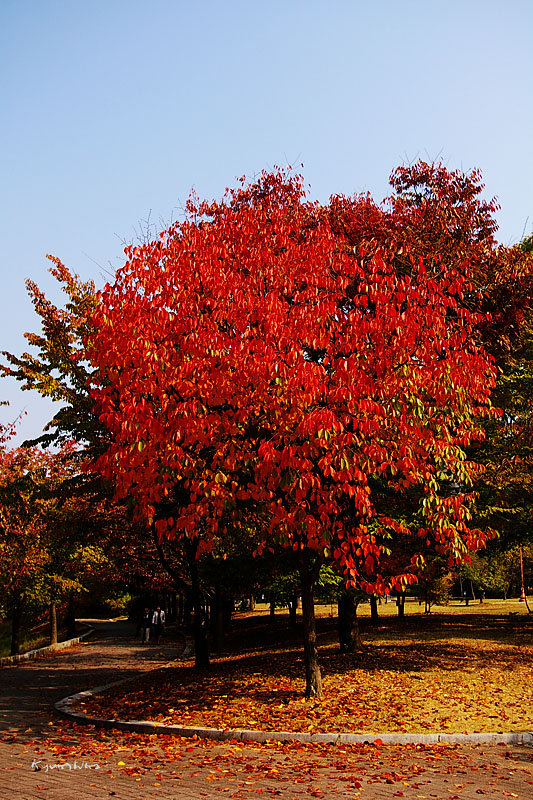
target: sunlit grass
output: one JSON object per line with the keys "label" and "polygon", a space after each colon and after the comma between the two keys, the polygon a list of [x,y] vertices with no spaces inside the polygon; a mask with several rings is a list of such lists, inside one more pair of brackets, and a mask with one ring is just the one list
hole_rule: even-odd
{"label": "sunlit grass", "polygon": [[[50,643],[49,632],[46,630],[47,626],[43,624],[39,626],[37,631],[25,630],[21,631],[20,646],[20,653],[24,653],[33,650],[48,646]],[[12,634],[11,621],[5,620],[0,623],[0,657],[10,656],[11,652],[11,640]],[[67,627],[58,629],[58,642],[67,638]]]}

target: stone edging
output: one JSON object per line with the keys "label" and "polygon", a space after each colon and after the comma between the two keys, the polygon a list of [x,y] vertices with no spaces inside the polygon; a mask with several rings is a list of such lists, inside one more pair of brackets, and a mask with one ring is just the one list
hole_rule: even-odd
{"label": "stone edging", "polygon": [[0,667],[11,665],[22,661],[34,659],[39,657],[77,644],[87,638],[94,633],[95,629],[89,626],[85,623],[80,623],[89,629],[79,636],[51,645],[37,649],[28,651],[24,653],[0,658]]}
{"label": "stone edging", "polygon": [[129,678],[72,695],[56,703],[55,708],[58,712],[79,723],[96,725],[108,729],[128,730],[141,733],[178,736],[188,738],[203,738],[221,741],[228,740],[264,742],[269,741],[288,742],[343,744],[357,743],[400,744],[529,744],[533,744],[533,733],[529,732],[516,733],[508,732],[461,734],[446,733],[424,734],[362,734],[330,733],[314,734],[282,731],[278,732],[241,729],[193,728],[140,720],[131,721],[93,717],[73,710],[72,706],[86,698],[115,686],[135,680],[138,676]]}

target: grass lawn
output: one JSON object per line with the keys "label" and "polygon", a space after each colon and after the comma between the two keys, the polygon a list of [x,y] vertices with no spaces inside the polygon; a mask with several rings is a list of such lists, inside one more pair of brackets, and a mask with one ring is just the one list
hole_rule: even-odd
{"label": "grass lawn", "polygon": [[287,616],[280,614],[272,624],[265,610],[237,615],[227,638],[225,653],[212,659],[212,668],[206,673],[196,673],[191,662],[172,665],[88,700],[80,709],[98,717],[149,720],[176,725],[286,731],[359,733],[364,732],[454,732],[533,731],[533,618],[517,600],[504,603],[489,601],[482,604],[441,607],[425,616],[416,603],[408,604],[405,619],[397,619],[395,604],[381,605],[379,625],[371,625],[365,607],[360,619],[365,651],[351,655],[340,655],[336,638],[336,622],[329,607],[321,607],[318,622],[318,639],[325,697],[321,700],[304,701],[304,669],[300,630],[290,631]]}

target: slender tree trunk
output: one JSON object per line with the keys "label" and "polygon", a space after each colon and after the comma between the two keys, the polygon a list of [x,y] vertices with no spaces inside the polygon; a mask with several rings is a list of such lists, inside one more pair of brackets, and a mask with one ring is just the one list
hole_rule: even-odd
{"label": "slender tree trunk", "polygon": [[358,623],[357,610],[359,600],[356,599],[352,593],[345,589],[339,594],[338,603],[338,619],[339,641],[340,649],[342,653],[353,653],[363,650],[364,646],[361,637]]}
{"label": "slender tree trunk", "polygon": [[184,604],[184,612],[183,623],[186,628],[192,628],[193,599],[192,601],[192,591],[189,587],[185,595]]}
{"label": "slender tree trunk", "polygon": [[194,541],[186,541],[186,549],[188,558],[191,580],[191,590],[193,610],[193,628],[195,647],[195,669],[204,669],[208,667],[210,663],[209,654],[209,649],[206,628],[206,618],[203,598],[199,582],[198,565],[196,557],[197,549],[197,543]]}
{"label": "slender tree trunk", "polygon": [[11,652],[11,655],[18,655],[20,651],[20,639],[22,620],[22,615],[23,605],[21,600],[17,598],[13,607],[12,622]]}
{"label": "slender tree trunk", "polygon": [[218,582],[215,588],[215,594],[211,606],[211,631],[213,644],[213,648],[217,653],[222,649],[224,640],[224,628],[223,605],[224,600],[219,582]]}
{"label": "slender tree trunk", "polygon": [[269,610],[269,618],[271,621],[275,619],[275,601],[271,599],[270,601]]}
{"label": "slender tree trunk", "polygon": [[311,560],[310,556],[303,551],[301,555],[299,567],[301,583],[302,609],[306,682],[305,698],[315,697],[319,698],[323,697],[323,692],[316,640],[316,628],[314,606],[314,586],[319,566]]}
{"label": "slender tree trunk", "polygon": [[288,601],[289,615],[289,626],[294,629],[296,626],[296,620],[298,600],[298,595],[296,594]]}
{"label": "slender tree trunk", "polygon": [[67,638],[74,638],[76,634],[75,618],[75,614],[74,593],[70,592],[68,599],[67,612],[66,618],[67,626]]}
{"label": "slender tree trunk", "polygon": [[55,602],[51,602],[49,606],[50,637],[50,645],[57,644],[58,640],[57,621],[57,607]]}
{"label": "slender tree trunk", "polygon": [[205,611],[203,602],[201,596],[195,595],[193,602],[193,625],[195,648],[195,669],[204,669],[208,668],[210,664],[208,640],[206,635],[205,616]]}
{"label": "slender tree trunk", "polygon": [[378,606],[377,595],[371,595],[370,600],[371,620],[373,624],[377,624],[379,621]]}
{"label": "slender tree trunk", "polygon": [[398,592],[396,602],[398,610],[398,617],[404,618],[405,604],[405,596],[406,598],[405,592]]}

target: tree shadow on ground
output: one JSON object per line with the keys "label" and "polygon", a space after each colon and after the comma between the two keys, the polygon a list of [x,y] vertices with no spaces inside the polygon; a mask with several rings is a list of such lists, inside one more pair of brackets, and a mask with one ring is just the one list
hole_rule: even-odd
{"label": "tree shadow on ground", "polygon": [[[491,615],[470,613],[449,615],[442,614],[381,617],[376,625],[367,617],[360,618],[359,623],[361,633],[365,641],[376,643],[383,639],[396,639],[400,641],[429,641],[454,638],[459,639],[523,643],[531,639],[533,632],[533,617],[525,615]],[[249,617],[234,619],[225,639],[224,654],[235,654],[303,646],[302,622],[300,617],[295,628],[290,627],[286,617],[277,617],[273,620],[263,617]],[[317,630],[317,639],[319,646],[337,641],[337,619],[323,617],[316,620]]]}
{"label": "tree shadow on ground", "polygon": [[[130,701],[145,703],[151,697],[156,705],[162,697],[173,696],[172,704],[192,710],[199,710],[220,699],[236,695],[254,702],[273,703],[286,703],[302,696],[302,684],[304,672],[303,654],[298,647],[241,653],[215,660],[209,671],[200,674],[190,666],[172,667],[139,677],[127,690]],[[464,641],[391,641],[368,645],[363,651],[352,654],[341,654],[334,643],[320,647],[319,658],[324,677],[331,676],[339,682],[354,680],[354,673],[358,670],[369,676],[380,671],[398,675],[421,676],[434,670],[450,673],[461,671],[477,672],[494,666],[496,658],[499,671],[503,672],[531,668],[531,653],[517,648],[515,644],[500,644],[495,655],[494,649],[475,648],[472,636]],[[106,694],[108,702],[112,705],[113,693]],[[116,694],[124,694],[119,688]],[[272,678],[276,688],[272,689]]]}

